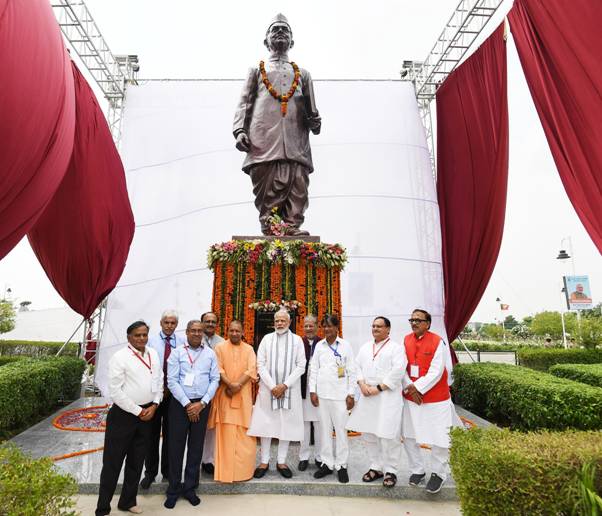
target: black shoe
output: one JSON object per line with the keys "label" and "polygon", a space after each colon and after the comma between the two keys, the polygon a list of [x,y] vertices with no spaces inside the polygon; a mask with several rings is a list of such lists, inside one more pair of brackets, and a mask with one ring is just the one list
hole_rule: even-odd
{"label": "black shoe", "polygon": [[201,466],[203,472],[204,472],[210,475],[213,475],[215,469],[213,464],[211,463],[203,463]]}
{"label": "black shoe", "polygon": [[164,503],[164,507],[168,509],[173,509],[175,506],[177,501],[177,497],[167,497]]}
{"label": "black shoe", "polygon": [[318,469],[321,465],[322,464],[320,460],[316,459],[315,462],[316,467],[318,467]]}
{"label": "black shoe", "polygon": [[196,506],[200,504],[202,500],[192,491],[190,492],[182,495],[185,499],[189,501],[189,502],[192,506]]}
{"label": "black shoe", "polygon": [[155,479],[156,478],[152,477],[145,476],[140,483],[140,488],[145,490],[149,489],[152,483],[153,483]]}
{"label": "black shoe", "polygon": [[298,469],[299,471],[303,471],[307,470],[309,462],[308,460],[301,460],[298,465]]}
{"label": "black shoe", "polygon": [[258,467],[255,469],[253,477],[257,479],[264,477],[269,468],[269,465],[268,467],[262,468]]}
{"label": "black shoe", "polygon": [[431,494],[436,494],[441,490],[444,480],[436,474],[432,473],[430,478],[426,486],[426,491]]}
{"label": "black shoe", "polygon": [[412,474],[409,479],[409,485],[413,486],[417,486],[421,484],[425,478],[426,475],[424,473],[422,474]]}
{"label": "black shoe", "polygon": [[333,473],[333,470],[328,467],[327,465],[323,464],[322,464],[318,470],[314,473],[314,478],[319,479]]}
{"label": "black shoe", "polygon": [[348,475],[347,468],[340,468],[338,471],[338,479],[340,483],[348,483],[349,481],[349,477]]}
{"label": "black shoe", "polygon": [[277,466],[277,470],[281,476],[287,479],[291,479],[293,475],[292,472],[289,468],[289,467],[285,465],[285,466],[281,468],[282,467]]}

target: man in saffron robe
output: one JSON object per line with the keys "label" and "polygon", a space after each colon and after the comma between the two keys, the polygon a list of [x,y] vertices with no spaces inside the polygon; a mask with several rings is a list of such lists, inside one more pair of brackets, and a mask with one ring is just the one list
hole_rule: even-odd
{"label": "man in saffron robe", "polygon": [[253,405],[251,380],[256,380],[256,357],[252,346],[242,341],[243,328],[240,321],[235,320],[230,323],[227,340],[218,344],[215,349],[220,375],[220,384],[212,403],[208,427],[214,429],[216,438],[215,455],[215,480],[228,483],[248,480],[253,477],[256,455],[256,438],[246,435],[250,424]]}

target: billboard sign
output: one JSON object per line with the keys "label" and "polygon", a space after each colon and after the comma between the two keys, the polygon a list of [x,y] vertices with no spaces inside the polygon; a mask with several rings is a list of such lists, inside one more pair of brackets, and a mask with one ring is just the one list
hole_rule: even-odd
{"label": "billboard sign", "polygon": [[591,291],[588,276],[563,276],[566,300],[568,309],[571,310],[592,309],[593,305]]}

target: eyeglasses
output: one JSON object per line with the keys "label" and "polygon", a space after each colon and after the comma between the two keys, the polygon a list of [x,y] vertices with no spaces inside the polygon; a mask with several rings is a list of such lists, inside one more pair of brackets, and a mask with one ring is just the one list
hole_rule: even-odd
{"label": "eyeglasses", "polygon": [[190,334],[203,334],[203,330],[196,330],[191,329],[187,330]]}
{"label": "eyeglasses", "polygon": [[427,321],[426,319],[417,319],[411,318],[407,320],[412,324],[416,323],[417,324],[424,322],[428,322]]}
{"label": "eyeglasses", "polygon": [[217,323],[217,321],[204,321],[204,324],[209,325],[216,325]]}

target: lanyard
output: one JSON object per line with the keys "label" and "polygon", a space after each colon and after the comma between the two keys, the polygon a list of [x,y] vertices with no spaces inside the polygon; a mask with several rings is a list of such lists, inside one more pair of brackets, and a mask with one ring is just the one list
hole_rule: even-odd
{"label": "lanyard", "polygon": [[196,356],[194,360],[192,360],[192,358],[188,350],[188,348],[191,346],[187,345],[186,344],[185,349],[191,366],[194,366],[194,364],[200,356],[202,352],[203,348],[201,345],[201,352]]}
{"label": "lanyard", "polygon": [[128,346],[136,358],[141,361],[148,370],[152,372],[152,365],[150,352],[148,355],[148,363],[132,348]]}
{"label": "lanyard", "polygon": [[389,342],[390,338],[387,338],[378,350],[376,350],[376,343],[373,343],[373,362],[377,356],[384,347]]}
{"label": "lanyard", "polygon": [[334,349],[331,344],[328,343],[328,341],[326,341],[330,350],[333,352],[334,356],[338,358],[342,358],[343,357],[339,354],[338,349],[339,343],[337,339],[335,342],[336,347]]}

